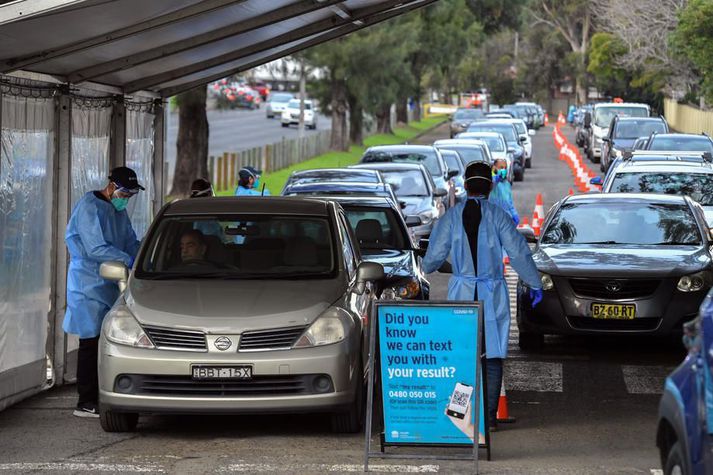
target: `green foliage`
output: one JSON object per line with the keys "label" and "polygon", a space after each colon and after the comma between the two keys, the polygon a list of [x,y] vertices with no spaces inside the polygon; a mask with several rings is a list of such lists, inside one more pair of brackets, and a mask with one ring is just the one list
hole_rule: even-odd
{"label": "green foliage", "polygon": [[612,81],[619,82],[625,79],[626,71],[617,65],[617,60],[627,52],[626,45],[617,37],[609,33],[600,32],[593,35],[591,42],[589,54],[589,62],[587,71],[592,74],[600,81]]}
{"label": "green foliage", "polygon": [[713,0],[690,0],[689,4],[679,13],[679,23],[677,28],[671,36],[671,43],[676,52],[691,61],[700,74],[702,91],[708,103],[713,103]]}
{"label": "green foliage", "polygon": [[485,33],[492,33],[504,29],[517,29],[520,25],[520,19],[522,10],[529,0],[468,0],[467,4],[471,11],[483,26]]}

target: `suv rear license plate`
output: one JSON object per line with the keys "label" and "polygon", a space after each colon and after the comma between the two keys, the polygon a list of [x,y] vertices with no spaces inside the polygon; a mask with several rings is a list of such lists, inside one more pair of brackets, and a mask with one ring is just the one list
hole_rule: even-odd
{"label": "suv rear license plate", "polygon": [[635,318],[636,306],[632,304],[609,304],[593,303],[591,307],[592,317],[600,319],[622,319],[629,320]]}
{"label": "suv rear license plate", "polygon": [[192,366],[192,378],[196,380],[217,380],[240,379],[252,379],[252,366]]}

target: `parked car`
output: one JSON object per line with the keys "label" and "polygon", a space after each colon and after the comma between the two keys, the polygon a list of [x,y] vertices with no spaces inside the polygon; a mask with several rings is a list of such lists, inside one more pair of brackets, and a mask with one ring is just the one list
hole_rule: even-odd
{"label": "parked car", "polygon": [[363,260],[378,263],[384,267],[385,276],[378,291],[379,297],[416,300],[429,300],[430,285],[421,267],[421,260],[418,256],[418,250],[413,243],[409,227],[420,226],[422,220],[416,215],[408,216],[406,222],[398,210],[394,208],[390,201],[382,198],[365,198],[340,196],[332,198],[341,205],[349,222],[354,230]]}
{"label": "parked car", "polygon": [[418,216],[422,224],[409,227],[416,242],[429,236],[435,223],[445,212],[445,202],[448,196],[447,190],[437,187],[431,175],[424,165],[417,163],[386,163],[370,163],[355,165],[349,168],[378,170],[384,178],[386,182],[390,184],[399,200],[405,203],[403,213],[408,220],[411,216]]}
{"label": "parked car", "polygon": [[522,140],[519,136],[515,127],[509,120],[503,119],[499,119],[472,123],[467,132],[496,132],[502,134],[506,141],[509,153],[513,156],[513,173],[515,181],[523,181],[525,172],[526,161],[525,152],[522,144]]}
{"label": "parked car", "polygon": [[510,119],[515,117],[513,113],[509,111],[497,111],[495,112],[490,112],[486,114],[485,113],[484,119]]}
{"label": "parked car", "polygon": [[270,93],[270,89],[268,85],[262,81],[250,81],[249,84],[251,88],[258,92],[261,97],[262,101],[266,101]]}
{"label": "parked car", "polygon": [[449,193],[449,206],[453,206],[457,203],[464,201],[467,197],[467,195],[464,184],[464,177],[465,169],[461,155],[457,151],[445,149],[439,149],[444,158],[449,169],[459,169],[459,174],[452,178],[454,185]]}
{"label": "parked car", "polygon": [[668,133],[668,123],[661,117],[649,117],[645,118],[621,117],[617,115],[613,118],[607,134],[603,139],[601,155],[600,167],[602,171],[606,171],[614,159],[621,156],[626,151],[631,151],[635,142],[638,137],[661,133]]}
{"label": "parked car", "polygon": [[591,120],[592,106],[586,104],[586,106],[579,107],[575,113],[575,120],[574,124],[575,128],[575,141],[578,147],[585,148],[589,141],[589,137],[591,130]]}
{"label": "parked car", "polygon": [[613,118],[618,115],[621,117],[650,117],[650,108],[647,104],[625,103],[599,103],[594,105],[593,109],[591,127],[591,132],[587,138],[588,142],[585,146],[585,150],[589,159],[595,163],[600,163],[603,140],[608,134],[608,129]]}
{"label": "parked car", "polygon": [[[292,99],[287,104],[281,115],[281,123],[282,127],[288,127],[293,124],[298,125],[300,116],[300,99]],[[314,103],[310,100],[304,100],[304,121],[305,127],[316,130],[318,122],[316,111],[314,109]]]}
{"label": "parked car", "polygon": [[656,134],[650,137],[646,145],[646,150],[659,151],[696,151],[707,152],[713,154],[713,141],[708,135],[702,134],[698,135],[694,134],[686,134],[670,133],[668,134]]}
{"label": "parked car", "polygon": [[[446,198],[454,186],[452,178],[458,174],[458,170],[449,170],[439,151],[434,146],[416,145],[385,145],[367,148],[359,163],[412,163],[423,164],[431,175],[436,189],[442,189],[446,191]],[[444,199],[444,206],[448,207],[447,199]]]}
{"label": "parked car", "polygon": [[634,151],[641,150],[645,150],[647,146],[649,138],[649,136],[646,136],[642,137],[638,137],[634,142],[634,143],[631,148],[633,152]]}
{"label": "parked car", "polygon": [[533,102],[518,102],[514,105],[519,106],[526,106],[532,113],[534,117],[534,121],[533,128],[537,130],[544,125],[544,117],[545,113],[543,108],[537,104]]}
{"label": "parked car", "polygon": [[282,113],[286,108],[289,102],[294,99],[294,95],[290,93],[272,93],[269,97],[266,103],[266,117],[269,119],[273,118],[277,116],[281,117]]}
{"label": "parked car", "polygon": [[[99,271],[105,279],[117,281],[126,288],[104,320],[99,345],[100,421],[105,432],[134,431],[140,413],[222,413],[331,412],[333,430],[347,433],[359,430],[363,416],[363,400],[368,353],[365,346],[375,288],[385,275],[379,264],[363,261],[356,241],[344,213],[335,202],[279,198],[221,197],[175,201],[165,206],[154,220],[132,271],[119,263],[104,263]],[[222,229],[221,236],[203,235],[195,229],[206,222]],[[197,246],[186,245],[196,239]]]}
{"label": "parked car", "polygon": [[630,334],[669,335],[680,331],[683,323],[695,317],[698,308],[713,283],[711,247],[713,243],[700,206],[688,197],[671,195],[604,193],[566,197],[553,207],[546,217],[542,233],[533,256],[541,276],[544,293],[543,301],[532,310],[528,289],[520,280],[517,295],[517,319],[519,330],[519,344],[524,349],[535,349],[542,346],[545,334]]}
{"label": "parked car", "polygon": [[690,197],[702,206],[709,226],[713,228],[713,166],[710,157],[696,156],[669,155],[665,156],[642,153],[631,157],[625,157],[606,179],[603,185],[603,193],[663,193]]}
{"label": "parked car", "polygon": [[684,475],[703,475],[713,473],[713,429],[710,422],[713,417],[713,400],[710,396],[713,392],[711,373],[713,366],[713,291],[704,300],[696,319],[686,324],[684,340],[688,353],[685,359],[666,379],[663,393],[659,405],[656,444],[659,450],[661,466],[665,475],[677,474]]}
{"label": "parked car", "polygon": [[482,143],[487,152],[487,154],[490,158],[490,163],[493,163],[497,160],[505,160],[507,164],[508,176],[508,180],[511,184],[514,180],[513,171],[513,166],[514,158],[511,152],[508,152],[505,140],[501,133],[493,132],[465,132],[457,136],[455,140],[472,141],[475,143]]}
{"label": "parked car", "polygon": [[282,196],[297,196],[310,197],[333,196],[345,195],[354,196],[375,196],[388,198],[397,206],[405,209],[405,203],[399,200],[394,192],[393,188],[387,183],[369,183],[347,182],[319,182],[303,183],[297,182],[285,187],[282,192]]}
{"label": "parked car", "polygon": [[506,119],[514,125],[519,136],[521,144],[524,150],[525,162],[525,168],[532,168],[532,158],[533,148],[531,136],[537,135],[535,129],[528,129],[523,119],[513,119]]}
{"label": "parked car", "polygon": [[383,178],[379,172],[374,170],[358,170],[351,168],[327,168],[325,169],[315,169],[295,171],[288,177],[283,190],[296,183],[312,183],[333,182],[344,183],[348,182],[353,183],[384,183]]}
{"label": "parked car", "polygon": [[482,109],[466,108],[458,108],[454,113],[450,120],[450,137],[452,138],[457,134],[466,130],[471,123],[483,117],[484,113]]}

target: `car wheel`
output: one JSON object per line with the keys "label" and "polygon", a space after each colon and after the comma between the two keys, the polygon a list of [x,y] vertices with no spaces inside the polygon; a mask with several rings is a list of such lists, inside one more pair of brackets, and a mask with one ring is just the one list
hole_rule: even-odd
{"label": "car wheel", "polygon": [[520,349],[527,351],[538,351],[542,349],[544,345],[544,336],[545,335],[531,332],[524,332],[520,329],[518,344]]}
{"label": "car wheel", "polygon": [[515,170],[514,176],[514,180],[517,182],[523,181],[524,179],[524,169],[522,168],[517,168],[519,169]]}
{"label": "car wheel", "polygon": [[595,162],[592,150],[591,151],[591,147],[586,147],[586,154],[589,161],[594,163]]}
{"label": "car wheel", "polygon": [[677,441],[671,448],[666,459],[666,463],[664,469],[664,475],[686,475],[685,468],[683,451],[680,442]]}
{"label": "car wheel", "polygon": [[100,409],[100,422],[102,429],[106,432],[132,432],[136,430],[139,417],[138,413],[124,413],[111,411]]}
{"label": "car wheel", "polygon": [[333,433],[355,433],[361,430],[364,422],[366,401],[366,388],[361,385],[355,401],[347,411],[335,413],[331,414],[331,428]]}
{"label": "car wheel", "polygon": [[289,124],[283,123],[281,123],[282,127],[286,128],[289,127]]}
{"label": "car wheel", "polygon": [[532,166],[531,158],[527,158],[525,164],[525,168],[531,168]]}
{"label": "car wheel", "polygon": [[267,118],[269,119],[273,119],[274,117],[274,115],[269,115],[268,113]]}

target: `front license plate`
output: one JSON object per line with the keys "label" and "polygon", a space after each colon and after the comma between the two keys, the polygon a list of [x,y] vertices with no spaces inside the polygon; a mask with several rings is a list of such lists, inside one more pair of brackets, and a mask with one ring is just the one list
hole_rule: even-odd
{"label": "front license plate", "polygon": [[636,306],[632,304],[609,304],[593,303],[591,309],[593,318],[604,319],[635,319]]}
{"label": "front license plate", "polygon": [[192,366],[192,378],[196,380],[232,379],[252,379],[252,366]]}

